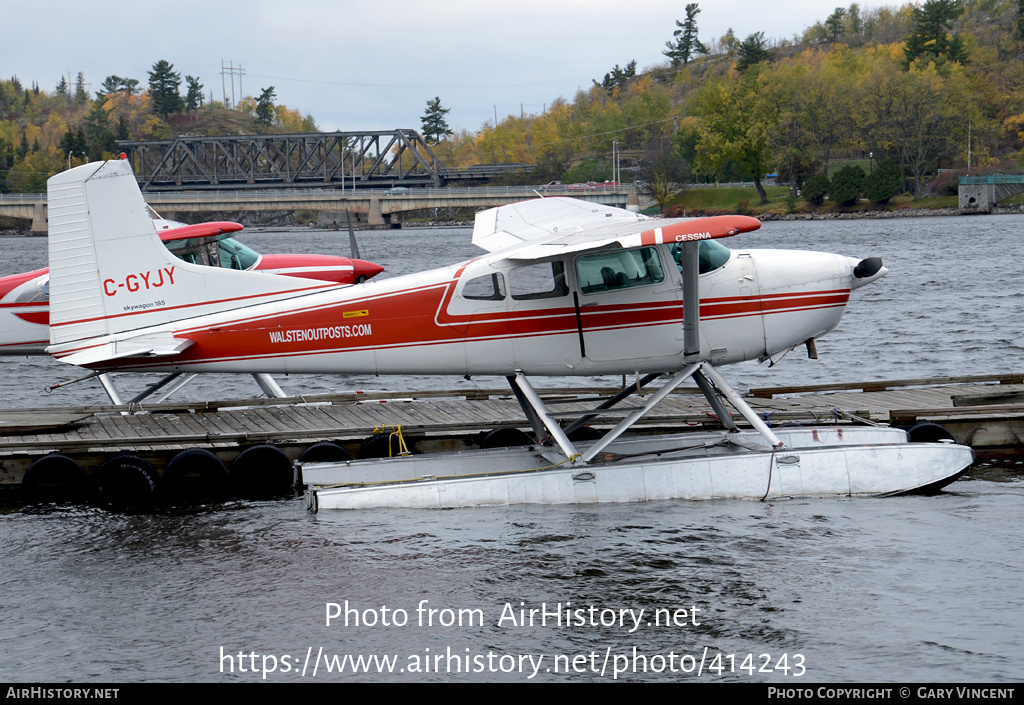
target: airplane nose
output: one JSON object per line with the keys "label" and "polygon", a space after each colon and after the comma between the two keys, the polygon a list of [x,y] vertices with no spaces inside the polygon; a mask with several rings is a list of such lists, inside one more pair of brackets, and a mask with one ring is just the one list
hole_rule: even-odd
{"label": "airplane nose", "polygon": [[847,258],[852,266],[852,271],[853,277],[851,283],[851,288],[855,289],[877,280],[888,273],[888,269],[884,267],[881,258],[877,257],[871,257],[860,260],[853,258]]}
{"label": "airplane nose", "polygon": [[369,279],[383,271],[383,267],[375,263],[353,258],[351,261],[353,268],[353,283],[361,283]]}

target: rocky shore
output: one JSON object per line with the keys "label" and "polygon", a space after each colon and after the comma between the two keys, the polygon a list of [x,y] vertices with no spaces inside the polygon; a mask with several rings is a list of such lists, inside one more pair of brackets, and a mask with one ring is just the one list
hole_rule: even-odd
{"label": "rocky shore", "polygon": [[[823,220],[884,219],[914,217],[956,216],[966,214],[958,208],[902,208],[895,210],[863,211],[837,212],[833,211],[825,212],[783,214],[769,213],[758,214],[756,217],[763,221]],[[1024,214],[1024,205],[1002,207],[995,206],[989,215],[1014,214]]]}

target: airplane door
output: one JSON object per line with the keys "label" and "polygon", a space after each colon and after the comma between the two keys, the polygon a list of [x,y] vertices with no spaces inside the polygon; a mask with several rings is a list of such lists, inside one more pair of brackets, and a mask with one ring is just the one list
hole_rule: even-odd
{"label": "airplane door", "polygon": [[681,295],[672,278],[667,276],[657,247],[645,247],[628,250],[610,250],[582,256],[575,260],[578,290],[574,292],[581,346],[585,357],[594,361],[611,361],[643,358],[645,364],[657,365],[659,360],[677,359],[682,350],[681,324],[682,318]]}
{"label": "airplane door", "polygon": [[566,263],[560,260],[518,264],[509,271],[510,310],[509,329],[514,332],[514,348],[517,366],[521,369],[539,371],[545,374],[572,374],[581,361],[575,311],[568,281]]}
{"label": "airplane door", "polygon": [[753,260],[749,253],[738,251],[733,253],[725,265],[700,276],[702,354],[709,355],[712,364],[725,364],[763,356],[765,348],[765,336],[763,310],[757,275]]}

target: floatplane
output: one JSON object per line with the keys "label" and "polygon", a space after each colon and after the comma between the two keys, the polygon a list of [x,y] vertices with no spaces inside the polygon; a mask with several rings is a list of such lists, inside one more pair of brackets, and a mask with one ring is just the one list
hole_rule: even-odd
{"label": "floatplane", "polygon": [[[174,258],[151,228],[136,182],[125,162],[82,165],[49,180],[50,225],[51,355],[66,363],[107,371],[345,373],[385,375],[500,375],[506,377],[536,437],[526,446],[303,466],[309,508],[442,507],[520,503],[589,503],[661,499],[762,498],[827,495],[888,495],[935,490],[957,479],[974,461],[971,449],[952,443],[910,443],[906,432],[896,428],[839,426],[769,428],[720,374],[718,367],[751,359],[772,360],[801,345],[814,355],[814,340],[836,328],[853,291],[880,279],[887,271],[878,258],[857,259],[826,253],[769,250],[729,250],[717,240],[758,230],[759,220],[739,215],[692,219],[650,219],[632,212],[567,198],[537,199],[482,211],[476,217],[472,241],[488,254],[442,269],[344,287],[254,272],[204,268]],[[666,380],[596,441],[574,442],[571,431],[594,418],[591,413],[562,428],[531,382],[536,376],[636,375],[636,384],[602,404],[606,410],[661,377]],[[622,435],[687,379],[696,383],[725,428],[721,432],[627,437]],[[128,287],[130,279],[149,282],[149,287]],[[727,404],[751,427],[743,430]]]}

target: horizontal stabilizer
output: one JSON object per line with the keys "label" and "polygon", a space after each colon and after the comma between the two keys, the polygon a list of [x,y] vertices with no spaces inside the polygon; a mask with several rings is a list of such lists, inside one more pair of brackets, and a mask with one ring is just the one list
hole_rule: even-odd
{"label": "horizontal stabilizer", "polygon": [[112,341],[86,350],[61,357],[62,362],[81,366],[85,366],[125,358],[158,357],[174,356],[192,346],[195,341],[187,338],[176,338],[168,334],[145,335],[127,339]]}

